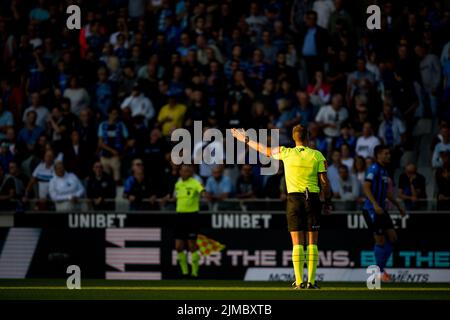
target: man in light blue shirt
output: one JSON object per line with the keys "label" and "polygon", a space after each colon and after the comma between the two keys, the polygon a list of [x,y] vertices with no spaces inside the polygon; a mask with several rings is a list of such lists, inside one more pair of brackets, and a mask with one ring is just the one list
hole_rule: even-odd
{"label": "man in light blue shirt", "polygon": [[212,171],[212,175],[208,178],[205,189],[206,191],[206,196],[208,200],[213,201],[220,201],[226,199],[230,197],[233,191],[233,185],[231,179],[228,177],[223,175],[223,166],[218,165]]}

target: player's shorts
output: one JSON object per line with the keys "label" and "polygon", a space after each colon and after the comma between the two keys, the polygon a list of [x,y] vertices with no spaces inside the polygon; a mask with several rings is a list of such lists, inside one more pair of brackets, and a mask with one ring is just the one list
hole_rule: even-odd
{"label": "player's shorts", "polygon": [[318,193],[309,193],[308,200],[304,193],[288,193],[287,198],[287,218],[288,230],[289,232],[296,231],[318,231],[320,228],[320,218],[322,209],[322,205]]}
{"label": "player's shorts", "polygon": [[175,239],[184,240],[197,240],[197,235],[199,231],[198,227],[199,223],[199,215],[198,211],[193,213],[176,213],[175,230],[174,235]]}
{"label": "player's shorts", "polygon": [[394,229],[394,226],[390,216],[387,211],[380,215],[381,214],[376,214],[376,212],[363,209],[363,215],[365,219],[367,225],[370,231],[377,235],[384,235],[385,231],[389,229]]}

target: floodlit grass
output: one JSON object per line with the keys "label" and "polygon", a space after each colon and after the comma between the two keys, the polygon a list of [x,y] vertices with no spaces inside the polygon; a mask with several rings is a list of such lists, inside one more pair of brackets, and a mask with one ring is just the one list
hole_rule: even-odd
{"label": "floodlit grass", "polygon": [[121,300],[131,299],[148,300],[273,300],[281,299],[286,300],[304,299],[321,300],[332,300],[336,299],[353,300],[376,300],[380,299],[397,300],[410,299],[425,300],[450,300],[450,284],[420,284],[400,283],[382,284],[382,290],[368,290],[364,283],[321,283],[321,290],[292,290],[289,283],[281,282],[255,282],[212,280],[172,280],[152,281],[94,280],[85,280],[81,282],[81,290],[70,290],[66,288],[65,279],[27,279],[23,280],[9,279],[0,279],[0,299],[55,300],[63,299],[106,300],[110,299]]}

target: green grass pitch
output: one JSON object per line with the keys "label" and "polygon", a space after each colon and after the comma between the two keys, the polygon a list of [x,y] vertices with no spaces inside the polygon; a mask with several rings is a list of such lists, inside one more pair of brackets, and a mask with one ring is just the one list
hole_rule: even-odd
{"label": "green grass pitch", "polygon": [[284,300],[307,299],[321,300],[325,299],[366,300],[379,299],[400,300],[404,299],[431,300],[450,300],[450,284],[414,284],[400,283],[382,284],[381,290],[368,290],[364,283],[320,283],[321,290],[292,290],[289,283],[281,282],[255,282],[212,280],[172,280],[152,281],[96,280],[81,280],[81,290],[70,290],[66,288],[65,279],[51,279],[47,280],[29,279],[22,280],[10,279],[0,279],[0,300],[16,300],[25,299],[30,300],[64,299],[103,300],[111,299],[122,300],[128,299],[147,300],[220,300],[273,300],[280,299]]}

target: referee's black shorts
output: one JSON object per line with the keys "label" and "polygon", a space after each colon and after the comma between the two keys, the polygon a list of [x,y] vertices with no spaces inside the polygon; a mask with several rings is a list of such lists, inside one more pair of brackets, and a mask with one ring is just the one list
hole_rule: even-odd
{"label": "referee's black shorts", "polygon": [[308,199],[304,193],[288,193],[287,198],[287,218],[288,230],[289,232],[296,231],[318,231],[320,227],[320,218],[322,209],[322,205],[318,193],[309,193]]}
{"label": "referee's black shorts", "polygon": [[199,215],[198,211],[193,213],[177,213],[175,221],[175,230],[174,235],[175,239],[182,240],[196,240],[199,232]]}

